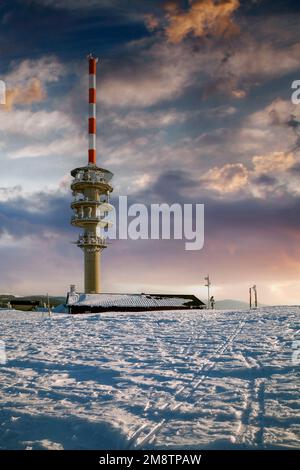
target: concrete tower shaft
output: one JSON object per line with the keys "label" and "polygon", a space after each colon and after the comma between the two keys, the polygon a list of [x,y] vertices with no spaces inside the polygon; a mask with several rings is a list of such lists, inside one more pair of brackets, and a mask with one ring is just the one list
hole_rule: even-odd
{"label": "concrete tower shaft", "polygon": [[98,60],[91,55],[88,56],[89,64],[89,119],[88,123],[89,137],[88,163],[86,166],[77,168],[71,171],[72,178],[71,189],[74,197],[71,207],[74,212],[71,222],[72,225],[82,228],[83,232],[80,235],[76,243],[84,252],[84,265],[85,293],[101,293],[100,280],[100,265],[101,251],[107,247],[105,235],[105,231],[111,224],[107,219],[108,212],[113,209],[109,201],[109,196],[113,189],[110,183],[113,174],[107,170],[98,167],[96,163],[96,65]]}

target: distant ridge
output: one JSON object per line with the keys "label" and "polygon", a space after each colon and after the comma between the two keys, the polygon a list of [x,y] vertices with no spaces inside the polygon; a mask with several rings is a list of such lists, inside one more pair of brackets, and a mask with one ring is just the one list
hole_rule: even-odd
{"label": "distant ridge", "polygon": [[[3,307],[2,308],[7,306],[7,302],[14,300],[37,300],[41,302],[43,305],[43,303],[47,303],[47,296],[45,295],[36,295],[20,296],[9,294],[0,294],[0,307]],[[65,303],[66,298],[61,296],[49,296],[50,305],[55,307],[63,303]]]}

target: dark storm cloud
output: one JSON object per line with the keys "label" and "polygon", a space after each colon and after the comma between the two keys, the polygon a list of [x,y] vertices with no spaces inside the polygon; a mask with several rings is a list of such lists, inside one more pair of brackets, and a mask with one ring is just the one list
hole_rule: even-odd
{"label": "dark storm cloud", "polygon": [[151,203],[164,202],[169,203],[176,202],[180,202],[183,200],[181,194],[181,189],[189,189],[193,191],[199,187],[199,183],[193,180],[187,173],[180,171],[171,170],[171,171],[161,174],[151,187],[146,190],[139,193],[135,194],[134,199],[146,203]]}
{"label": "dark storm cloud", "polygon": [[14,0],[2,1],[0,7],[0,17],[1,27],[0,38],[2,51],[0,61],[0,68],[7,66],[12,57],[19,59],[26,57],[37,58],[44,54],[54,53],[65,59],[84,57],[91,49],[105,55],[107,51],[112,51],[128,41],[138,39],[148,34],[144,22],[144,15],[148,10],[153,2],[144,1],[132,1],[125,5],[123,1],[91,2],[76,0],[72,1]]}
{"label": "dark storm cloud", "polygon": [[208,230],[216,231],[232,231],[236,230],[240,233],[256,234],[261,237],[261,232],[268,233],[276,238],[276,233],[284,233],[290,230],[296,232],[300,230],[300,222],[299,218],[300,204],[300,197],[279,204],[270,204],[266,201],[253,199],[229,202],[221,201],[216,202],[212,200],[206,202],[206,221]]}
{"label": "dark storm cloud", "polygon": [[257,177],[253,178],[253,182],[256,184],[264,186],[272,186],[276,185],[277,181],[277,179],[273,176],[271,176],[266,174],[262,174]]}
{"label": "dark storm cloud", "polygon": [[[13,197],[5,201],[0,201],[0,235],[7,233],[14,237],[35,236],[42,236],[46,238],[52,233],[66,233],[70,231],[70,227],[68,223],[71,213],[69,206],[70,200],[70,196],[63,193],[48,193],[38,192],[28,196],[21,196]],[[6,192],[9,190],[6,187]]]}
{"label": "dark storm cloud", "polygon": [[296,164],[292,166],[289,170],[290,175],[291,174],[296,174],[294,175],[299,176],[300,174],[300,163],[296,163]]}
{"label": "dark storm cloud", "polygon": [[288,128],[292,130],[295,136],[295,141],[291,149],[294,152],[300,149],[300,122],[293,113],[288,116],[282,116],[276,109],[272,109],[269,114],[271,121],[272,125],[284,127]]}
{"label": "dark storm cloud", "polygon": [[[229,199],[214,199],[207,192],[200,181],[196,181],[188,173],[172,171],[161,175],[151,188],[136,194],[129,201],[149,204],[154,203],[180,203],[205,204],[205,218],[206,232],[219,233],[226,231],[235,232],[246,232],[254,234],[259,231],[268,232],[284,232],[289,230],[296,231],[300,230],[300,196],[291,196],[286,193],[285,197],[264,199],[234,196]],[[265,186],[277,185],[277,180],[267,175],[261,175],[259,183]]]}

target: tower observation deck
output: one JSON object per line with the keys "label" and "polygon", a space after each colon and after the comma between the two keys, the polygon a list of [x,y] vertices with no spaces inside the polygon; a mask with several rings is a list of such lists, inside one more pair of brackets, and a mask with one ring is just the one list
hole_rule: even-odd
{"label": "tower observation deck", "polygon": [[113,175],[110,171],[97,166],[96,161],[96,64],[99,61],[90,54],[88,57],[89,65],[89,118],[88,123],[89,139],[88,162],[86,166],[76,168],[71,171],[72,180],[71,185],[73,200],[71,204],[74,214],[71,219],[71,225],[82,228],[82,232],[75,243],[84,251],[84,290],[86,294],[101,293],[100,272],[100,260],[102,250],[107,247],[105,233],[107,229],[111,224],[107,219],[108,214],[113,208],[109,200],[110,194],[113,189],[110,183]]}

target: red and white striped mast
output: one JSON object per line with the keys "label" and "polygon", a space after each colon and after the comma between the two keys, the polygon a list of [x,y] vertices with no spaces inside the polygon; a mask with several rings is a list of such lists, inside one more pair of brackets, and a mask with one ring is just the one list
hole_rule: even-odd
{"label": "red and white striped mast", "polygon": [[95,58],[91,53],[87,56],[89,63],[89,112],[88,125],[89,139],[88,160],[89,164],[96,165],[96,69],[98,58]]}

